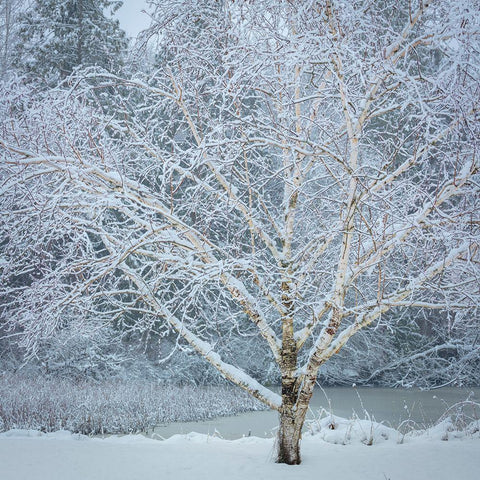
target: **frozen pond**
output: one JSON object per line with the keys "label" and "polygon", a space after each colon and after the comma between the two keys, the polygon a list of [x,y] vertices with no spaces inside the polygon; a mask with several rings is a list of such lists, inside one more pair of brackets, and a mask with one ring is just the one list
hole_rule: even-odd
{"label": "frozen pond", "polygon": [[[432,424],[450,407],[468,398],[480,403],[480,388],[455,388],[449,387],[425,391],[414,389],[332,387],[323,389],[316,389],[310,405],[311,410],[309,416],[312,420],[322,408],[337,416],[349,418],[355,415],[361,418],[370,418],[396,428],[403,422],[409,420],[416,423],[418,428]],[[189,433],[193,431],[211,435],[218,435],[226,439],[234,439],[249,435],[261,437],[269,437],[274,435],[278,424],[278,414],[273,411],[250,412],[230,417],[221,417],[206,421],[196,422],[181,422],[165,425],[161,425],[156,428],[154,434],[167,438],[175,434]]]}

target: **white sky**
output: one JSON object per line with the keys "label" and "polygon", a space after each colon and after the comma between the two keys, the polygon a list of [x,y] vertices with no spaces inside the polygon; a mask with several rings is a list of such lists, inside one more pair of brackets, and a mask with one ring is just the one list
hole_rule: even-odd
{"label": "white sky", "polygon": [[123,6],[117,11],[116,16],[119,19],[121,28],[125,30],[128,36],[135,37],[140,31],[149,26],[150,22],[149,16],[141,11],[147,9],[147,5],[146,0],[123,0]]}

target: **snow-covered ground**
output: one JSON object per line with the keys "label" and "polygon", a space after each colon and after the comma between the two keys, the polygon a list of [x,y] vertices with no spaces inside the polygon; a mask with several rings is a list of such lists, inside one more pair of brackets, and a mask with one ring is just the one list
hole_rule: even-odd
{"label": "snow-covered ground", "polygon": [[[303,464],[295,467],[274,464],[274,440],[251,437],[231,441],[195,433],[174,436],[167,440],[152,439],[137,435],[103,438],[91,438],[63,431],[47,434],[24,430],[14,430],[0,434],[0,479],[5,480],[131,480],[139,479],[186,480],[216,479],[241,480],[323,479],[334,480],[478,480],[480,472],[480,436],[477,423],[457,433],[448,420],[428,431],[402,436],[395,430],[363,420],[350,421],[333,417],[323,419],[302,441]],[[374,445],[367,445],[372,438]]]}

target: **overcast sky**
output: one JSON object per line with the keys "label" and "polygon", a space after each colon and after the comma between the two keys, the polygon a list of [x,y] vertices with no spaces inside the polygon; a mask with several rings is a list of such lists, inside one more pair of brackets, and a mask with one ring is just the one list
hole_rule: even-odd
{"label": "overcast sky", "polygon": [[142,30],[148,26],[150,22],[148,15],[147,15],[141,11],[147,8],[146,0],[123,0],[123,6],[118,11],[116,15],[120,22],[120,26],[126,31],[127,35],[134,37]]}

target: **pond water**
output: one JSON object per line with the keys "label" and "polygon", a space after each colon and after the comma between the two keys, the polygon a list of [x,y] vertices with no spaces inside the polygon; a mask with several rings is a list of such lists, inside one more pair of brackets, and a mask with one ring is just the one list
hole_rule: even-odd
{"label": "pond water", "polygon": [[[358,417],[362,419],[367,417],[397,429],[404,421],[417,428],[423,428],[433,424],[450,408],[455,409],[455,405],[467,399],[480,403],[480,387],[468,388],[458,388],[448,387],[431,390],[375,388],[331,387],[332,388],[316,389],[310,405],[310,411],[307,419],[313,420],[323,409],[334,415],[347,418]],[[167,438],[175,434],[184,434],[194,432],[219,436],[226,439],[236,439],[245,436],[270,437],[274,436],[278,425],[278,414],[274,411],[251,412],[229,417],[219,417],[208,421],[192,422],[179,422],[156,427],[152,435]],[[480,416],[478,407],[476,413],[470,410],[470,415]]]}

